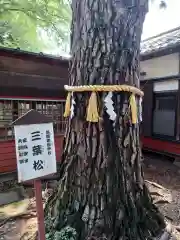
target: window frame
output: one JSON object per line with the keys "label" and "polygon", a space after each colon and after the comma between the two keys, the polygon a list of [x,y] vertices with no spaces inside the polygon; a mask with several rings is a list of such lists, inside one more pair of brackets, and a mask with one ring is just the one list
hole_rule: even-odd
{"label": "window frame", "polygon": [[[2,124],[0,131],[0,141],[9,140],[15,139],[14,138],[14,134],[8,135],[7,134],[8,130],[9,131],[13,132],[13,128],[11,125],[11,123],[23,114],[27,112],[31,109],[34,109],[43,114],[46,116],[48,116],[52,117],[54,129],[54,134],[57,135],[64,135],[66,126],[66,120],[63,116],[64,113],[63,110],[65,107],[65,99],[36,99],[30,98],[26,99],[10,98],[0,98],[0,102],[2,102],[3,104],[7,101],[11,103],[11,108],[12,120],[7,124],[6,125]],[[59,112],[58,110],[53,112],[51,109],[51,105],[55,105],[63,106],[59,108]],[[43,109],[38,109],[37,106],[38,103],[41,103],[41,107],[42,107],[44,103],[45,108],[45,112],[44,113]],[[29,104],[29,106],[26,110],[26,106],[24,109],[20,107],[21,103],[24,104]],[[48,106],[50,107],[50,112],[48,113],[47,105]],[[1,129],[2,131],[2,136],[1,133]]]}
{"label": "window frame", "polygon": [[[1,104],[3,104],[2,105],[2,109],[1,106],[0,104],[0,106],[0,127],[3,128],[3,125],[5,126],[12,122],[13,120],[13,101],[8,99],[9,100],[3,99],[5,100],[0,99],[0,103]],[[6,107],[7,103],[10,106],[12,107],[9,108]],[[8,115],[12,117],[9,118],[7,117]],[[5,124],[1,124],[3,123],[7,123]],[[8,112],[7,110],[8,109]]]}
{"label": "window frame", "polygon": [[[173,91],[157,92],[153,92],[153,106],[152,111],[151,128],[151,133],[152,137],[164,140],[175,141],[176,141],[176,137],[177,135],[176,133],[178,129],[177,125],[178,121],[177,122],[178,110],[178,90]],[[171,96],[175,97],[175,108],[174,106],[175,112],[175,117],[174,128],[174,132],[173,136],[171,136],[160,134],[154,133],[154,126],[153,122],[154,118],[154,112],[156,104],[156,98],[159,97],[165,97],[167,96]]]}

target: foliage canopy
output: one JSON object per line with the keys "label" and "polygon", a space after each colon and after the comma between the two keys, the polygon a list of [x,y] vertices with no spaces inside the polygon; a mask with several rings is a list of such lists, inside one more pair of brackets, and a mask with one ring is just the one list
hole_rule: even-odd
{"label": "foliage canopy", "polygon": [[57,45],[68,42],[69,38],[69,25],[71,21],[71,16],[70,5],[67,0],[0,0],[0,45],[11,48],[20,48],[25,50],[34,51],[41,51],[46,48],[52,44],[56,44]]}

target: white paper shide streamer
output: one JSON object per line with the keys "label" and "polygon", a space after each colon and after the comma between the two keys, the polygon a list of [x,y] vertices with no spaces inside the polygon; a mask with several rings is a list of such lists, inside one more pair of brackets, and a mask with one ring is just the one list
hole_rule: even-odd
{"label": "white paper shide streamer", "polygon": [[110,118],[110,120],[115,121],[117,115],[114,110],[113,102],[112,97],[113,96],[112,92],[109,92],[107,96],[106,96],[104,100],[106,108],[106,111]]}
{"label": "white paper shide streamer", "polygon": [[74,114],[75,104],[76,104],[75,100],[73,96],[73,95],[72,93],[71,104],[71,111],[70,109],[71,114],[70,116],[72,120],[73,116],[74,118]]}
{"label": "white paper shide streamer", "polygon": [[142,122],[142,97],[140,97],[139,100],[139,121]]}

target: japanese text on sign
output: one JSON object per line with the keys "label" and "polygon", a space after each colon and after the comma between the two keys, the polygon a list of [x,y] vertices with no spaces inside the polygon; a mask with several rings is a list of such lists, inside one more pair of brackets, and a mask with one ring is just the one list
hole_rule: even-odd
{"label": "japanese text on sign", "polygon": [[43,124],[19,125],[15,125],[15,135],[16,149],[16,153],[18,172],[18,176],[19,182],[26,181],[48,175],[56,172],[56,161],[54,141],[54,136],[53,127],[52,123],[45,123]]}

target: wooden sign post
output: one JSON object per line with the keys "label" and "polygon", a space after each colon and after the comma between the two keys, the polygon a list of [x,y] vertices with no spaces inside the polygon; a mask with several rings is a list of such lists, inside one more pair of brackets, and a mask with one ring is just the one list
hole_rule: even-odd
{"label": "wooden sign post", "polygon": [[56,156],[55,151],[54,136],[53,125],[52,121],[35,110],[31,110],[19,118],[13,123],[14,127],[15,135],[16,157],[17,161],[18,177],[18,182],[24,182],[34,180],[34,184],[36,200],[37,215],[38,221],[38,233],[39,240],[45,240],[45,233],[44,214],[42,198],[42,193],[41,178],[53,174],[57,172],[56,163]]}
{"label": "wooden sign post", "polygon": [[42,200],[42,189],[41,180],[34,180],[35,195],[36,199],[37,218],[38,222],[38,234],[39,240],[43,240],[47,239],[45,237],[45,231],[44,216],[44,212]]}

